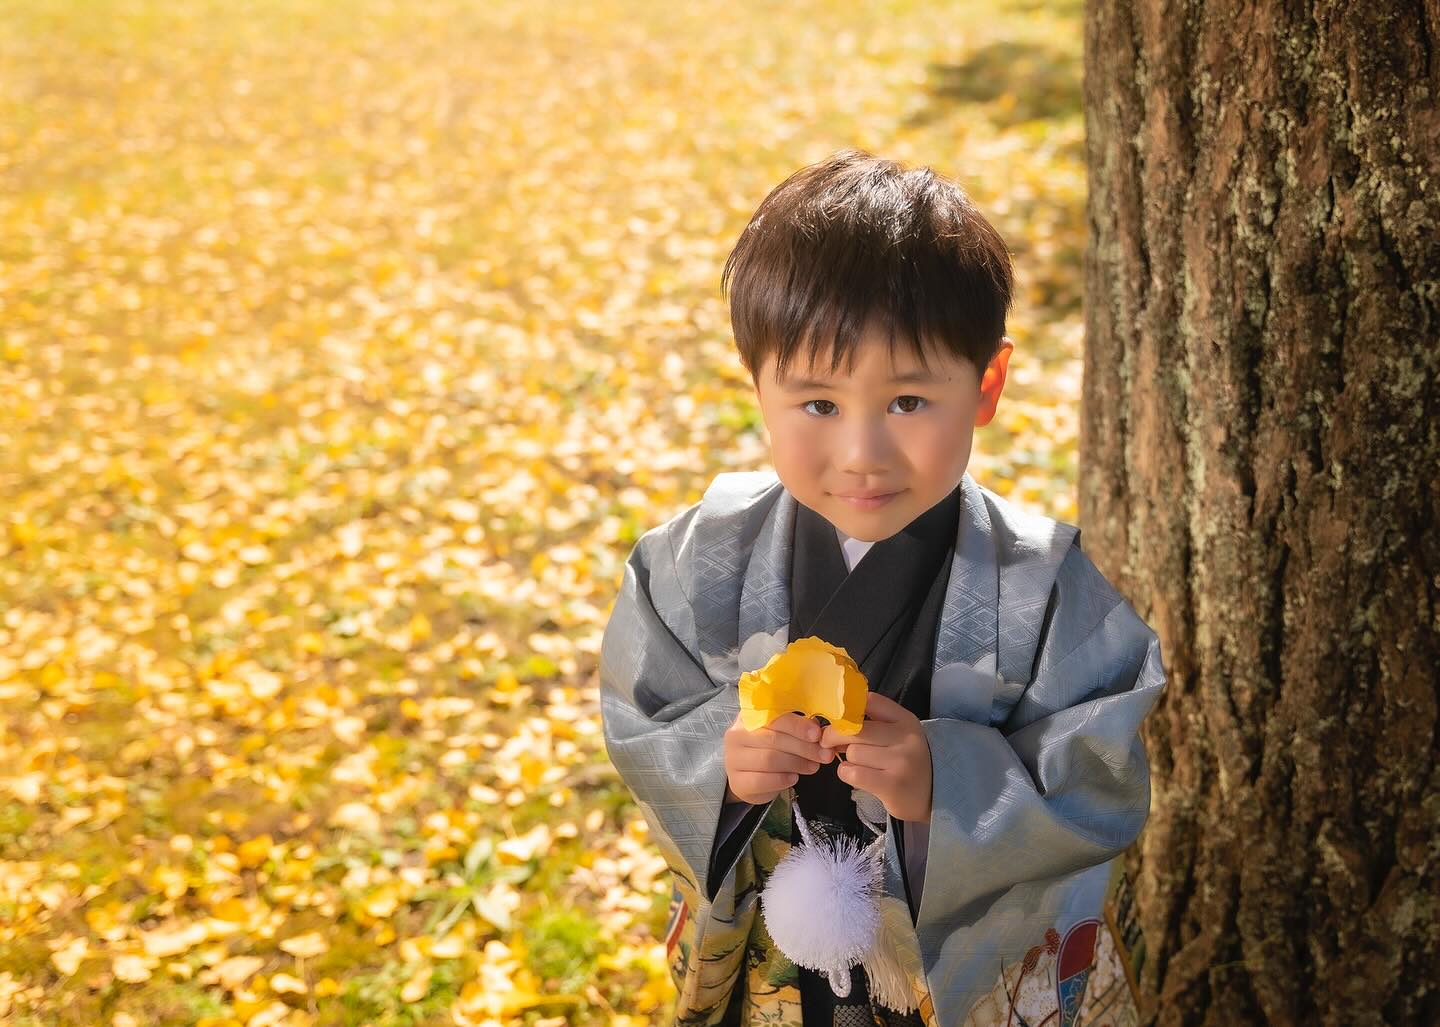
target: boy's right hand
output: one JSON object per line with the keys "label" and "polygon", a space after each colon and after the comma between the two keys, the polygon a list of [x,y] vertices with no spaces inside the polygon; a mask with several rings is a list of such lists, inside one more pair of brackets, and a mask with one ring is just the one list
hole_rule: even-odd
{"label": "boy's right hand", "polygon": [[796,783],[800,774],[811,774],[834,759],[834,750],[817,744],[823,729],[819,723],[792,711],[779,717],[768,725],[752,731],[745,729],[739,715],[723,737],[724,764],[727,776],[726,802],[739,801],[757,805],[767,803],[782,791]]}

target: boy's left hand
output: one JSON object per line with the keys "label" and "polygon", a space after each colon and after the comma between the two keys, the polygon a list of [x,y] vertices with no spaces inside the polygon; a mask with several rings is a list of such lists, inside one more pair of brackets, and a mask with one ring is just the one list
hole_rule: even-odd
{"label": "boy's left hand", "polygon": [[866,718],[860,731],[853,735],[843,735],[830,726],[826,726],[819,741],[820,745],[845,753],[846,761],[838,765],[837,776],[846,783],[874,794],[883,804],[890,815],[902,821],[930,822],[932,806],[932,757],[921,721],[902,705],[876,692],[867,694]]}

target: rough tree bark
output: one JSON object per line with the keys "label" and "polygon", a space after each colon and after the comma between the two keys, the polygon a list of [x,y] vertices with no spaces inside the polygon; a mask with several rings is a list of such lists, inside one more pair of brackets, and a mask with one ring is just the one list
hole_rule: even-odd
{"label": "rough tree bark", "polygon": [[1081,437],[1080,516],[1085,546],[1160,633],[1170,683],[1146,730],[1154,781],[1152,818],[1128,859],[1145,943],[1139,980],[1150,1024],[1440,1024],[1440,777],[1436,760],[1440,646],[1440,89],[1440,0],[1170,0],[1087,0],[1084,91],[1089,171],[1085,383]]}

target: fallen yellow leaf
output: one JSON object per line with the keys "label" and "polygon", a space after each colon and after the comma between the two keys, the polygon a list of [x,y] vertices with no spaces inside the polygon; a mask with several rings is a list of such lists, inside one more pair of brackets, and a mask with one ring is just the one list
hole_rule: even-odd
{"label": "fallen yellow leaf", "polygon": [[127,983],[141,983],[149,979],[151,975],[151,964],[143,957],[132,954],[119,954],[112,960],[112,970],[116,978]]}
{"label": "fallen yellow leaf", "polygon": [[240,845],[236,852],[242,866],[248,868],[254,868],[260,865],[268,858],[273,847],[273,838],[267,833],[250,840]]}
{"label": "fallen yellow leaf", "polygon": [[272,990],[280,994],[288,993],[305,994],[308,990],[303,981],[289,974],[279,971],[270,978],[269,983]]}
{"label": "fallen yellow leaf", "polygon": [[320,955],[328,951],[328,944],[317,930],[284,940],[279,943],[281,950],[300,958],[308,958]]}
{"label": "fallen yellow leaf", "polygon": [[523,835],[500,842],[496,847],[497,862],[511,864],[520,864],[545,853],[551,843],[551,832],[549,827],[542,822]]}
{"label": "fallen yellow leaf", "polygon": [[227,991],[234,991],[240,987],[264,965],[264,960],[256,956],[235,956],[221,961],[211,972]]}
{"label": "fallen yellow leaf", "polygon": [[433,973],[433,967],[426,965],[419,968],[402,987],[400,994],[402,1000],[408,1002],[419,1002],[428,994]]}
{"label": "fallen yellow leaf", "polygon": [[140,933],[142,945],[146,954],[151,957],[162,958],[180,954],[208,940],[209,934],[203,924],[193,922],[185,925],[167,925],[158,929]]}
{"label": "fallen yellow leaf", "polygon": [[52,953],[51,960],[59,971],[66,976],[72,976],[89,953],[87,940],[83,937],[77,937],[70,940],[61,947]]}

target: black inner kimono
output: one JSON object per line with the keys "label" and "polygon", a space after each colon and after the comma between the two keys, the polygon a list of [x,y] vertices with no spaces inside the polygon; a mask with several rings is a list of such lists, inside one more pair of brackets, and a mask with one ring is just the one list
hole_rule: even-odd
{"label": "black inner kimono", "polygon": [[[797,510],[791,571],[792,601],[790,641],[812,635],[845,649],[865,673],[870,689],[891,698],[923,720],[929,716],[931,673],[937,627],[949,578],[961,501],[960,486],[893,536],[875,543],[849,572],[833,524],[801,504]],[[850,996],[836,998],[824,976],[800,967],[803,1023],[833,1027],[856,1027],[875,1023],[921,1025],[918,1013],[899,1015],[871,1006],[864,971],[859,965],[853,966]],[[858,818],[849,785],[837,778],[838,759],[798,779],[795,798],[808,821],[832,837],[842,830],[863,843],[874,837]],[[905,860],[901,823],[892,819],[903,871]],[[917,907],[907,875],[905,885],[913,917]],[[798,827],[792,831],[792,843],[800,843]]]}

